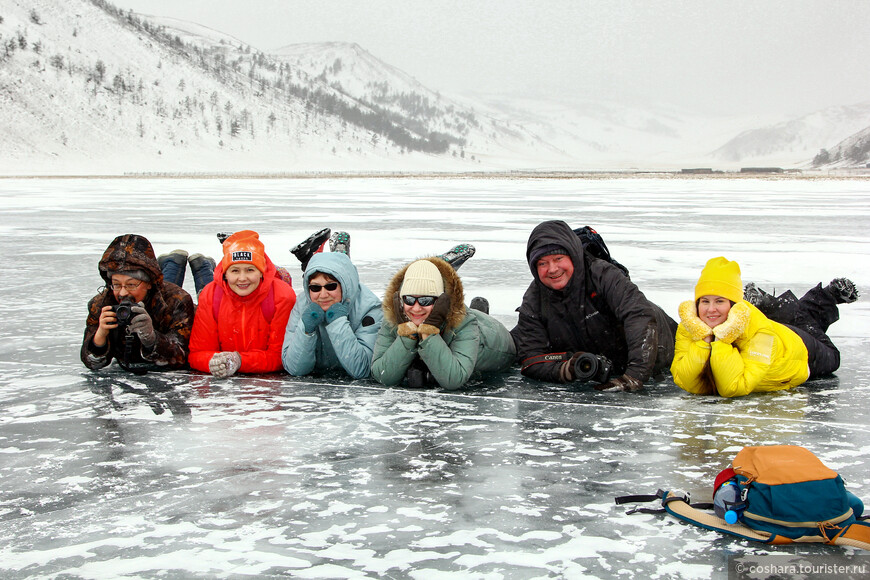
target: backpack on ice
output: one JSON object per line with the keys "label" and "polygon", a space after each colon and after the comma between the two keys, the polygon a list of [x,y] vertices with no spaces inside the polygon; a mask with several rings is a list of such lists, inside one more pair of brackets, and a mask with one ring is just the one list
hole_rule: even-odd
{"label": "backpack on ice", "polygon": [[654,513],[664,511],[682,520],[702,527],[769,544],[784,544],[794,542],[816,542],[857,547],[870,550],[870,524],[862,521],[863,503],[847,491],[840,476],[828,468],[813,454],[802,446],[771,446],[746,447],[737,454],[726,477],[734,476],[741,491],[739,521],[733,525],[704,509],[712,509],[712,504],[689,504],[689,495],[660,490],[655,496],[629,496],[616,498],[616,504],[661,500],[663,510],[632,509],[629,513],[639,512]]}

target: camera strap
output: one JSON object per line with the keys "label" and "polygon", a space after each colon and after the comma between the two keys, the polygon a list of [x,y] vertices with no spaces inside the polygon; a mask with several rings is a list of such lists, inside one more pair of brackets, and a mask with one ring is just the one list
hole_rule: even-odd
{"label": "camera strap", "polygon": [[527,358],[523,361],[521,371],[523,371],[533,365],[550,362],[560,362],[569,359],[571,355],[565,351],[560,353],[547,353]]}
{"label": "camera strap", "polygon": [[130,361],[133,353],[133,349],[136,338],[132,331],[126,326],[124,330],[125,335],[124,342],[124,351],[122,359],[118,361],[122,369],[137,375],[143,375],[147,373],[146,369],[135,366]]}

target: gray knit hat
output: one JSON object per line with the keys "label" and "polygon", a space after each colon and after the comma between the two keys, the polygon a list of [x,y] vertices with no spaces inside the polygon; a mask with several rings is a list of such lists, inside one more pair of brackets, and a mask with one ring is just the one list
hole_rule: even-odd
{"label": "gray knit hat", "polygon": [[150,283],[151,279],[147,272],[143,270],[139,269],[134,270],[118,271],[109,271],[108,276],[110,280],[116,274],[125,275],[131,278]]}

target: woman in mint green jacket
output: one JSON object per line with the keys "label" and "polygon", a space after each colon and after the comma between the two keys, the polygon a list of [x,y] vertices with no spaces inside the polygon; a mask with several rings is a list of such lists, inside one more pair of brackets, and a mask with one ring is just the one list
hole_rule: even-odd
{"label": "woman in mint green jacket", "polygon": [[465,308],[462,282],[452,266],[436,256],[413,262],[399,271],[388,285],[383,302],[384,321],[379,331],[373,354],[372,378],[387,386],[397,386],[406,378],[409,387],[438,386],[450,390],[461,388],[475,373],[500,372],[509,368],[515,360],[516,349],[509,331],[498,321],[484,312]]}

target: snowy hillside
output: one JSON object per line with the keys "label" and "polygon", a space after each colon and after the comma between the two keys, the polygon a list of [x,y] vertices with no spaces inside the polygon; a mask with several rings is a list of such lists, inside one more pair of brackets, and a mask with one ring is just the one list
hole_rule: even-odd
{"label": "snowy hillside", "polygon": [[286,45],[274,51],[272,56],[294,69],[323,82],[343,95],[373,109],[388,111],[390,115],[408,118],[422,131],[440,135],[461,148],[460,155],[464,155],[466,150],[478,160],[484,161],[488,167],[549,163],[564,164],[573,162],[569,157],[503,115],[490,115],[479,110],[479,103],[448,97],[424,86],[410,75],[380,60],[355,43],[331,42]]}
{"label": "snowy hillside", "polygon": [[870,159],[870,125],[840,142],[830,149],[823,149],[813,158],[812,165],[817,168],[848,167],[865,167]]}
{"label": "snowy hillside", "polygon": [[232,36],[195,23],[119,10],[105,0],[0,0],[0,174],[108,174],[149,172],[270,173],[310,171],[426,171],[672,169],[699,165],[731,170],[747,164],[806,165],[822,149],[866,127],[870,104],[832,109],[775,126],[756,117],[712,119],[666,109],[628,107],[613,103],[548,99],[529,100],[505,95],[447,95],[422,85],[413,76],[382,61],[357,44],[337,42],[286,45],[268,54]]}
{"label": "snowy hillside", "polygon": [[375,117],[378,126],[353,117],[353,107],[337,107],[329,86],[298,75],[250,47],[235,45],[230,37],[205,29],[184,33],[130,13],[122,13],[100,0],[4,0],[0,5],[0,39],[2,43],[2,134],[0,138],[0,173],[114,173],[134,171],[275,171],[376,168],[437,168],[447,159],[456,168],[475,164],[444,146],[438,158],[425,150],[441,140],[408,129],[408,119]]}
{"label": "snowy hillside", "polygon": [[713,156],[720,160],[737,162],[749,160],[756,164],[806,165],[820,150],[838,142],[864,128],[870,123],[870,101],[852,106],[832,107],[795,119],[743,132],[715,151]]}

